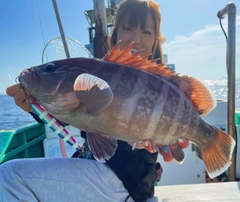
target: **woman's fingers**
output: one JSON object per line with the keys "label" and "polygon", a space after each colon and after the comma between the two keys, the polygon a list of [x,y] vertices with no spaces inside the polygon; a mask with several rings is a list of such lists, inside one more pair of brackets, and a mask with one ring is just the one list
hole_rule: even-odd
{"label": "woman's fingers", "polygon": [[[25,111],[30,112],[32,111],[29,103],[26,98],[26,94],[25,93],[20,87],[18,84],[14,84],[16,85],[13,85],[7,88],[6,91],[7,95],[13,97],[16,105],[23,109]],[[27,95],[29,99],[29,100],[33,101],[36,99],[33,96],[29,95]]]}
{"label": "woman's fingers", "polygon": [[178,141],[178,145],[183,149],[187,148],[189,145],[189,141],[183,138],[179,138]]}
{"label": "woman's fingers", "polygon": [[148,152],[153,153],[157,152],[157,151],[152,145],[150,141],[145,140],[140,143]]}
{"label": "woman's fingers", "polygon": [[7,95],[13,97],[17,92],[21,91],[20,85],[16,84],[13,85],[8,87],[6,90]]}
{"label": "woman's fingers", "polygon": [[164,145],[161,147],[161,146],[159,147],[160,153],[163,157],[163,160],[167,163],[171,163],[174,159],[172,155],[172,153],[169,147],[170,146]]}
{"label": "woman's fingers", "polygon": [[[30,105],[30,104],[26,98],[26,96],[24,92],[22,91],[17,92],[14,96],[14,100],[17,106],[18,106],[24,110],[25,111],[30,112],[32,111]],[[33,96],[29,96],[28,95],[29,99],[32,99],[29,97],[31,97]]]}
{"label": "woman's fingers", "polygon": [[[178,162],[181,163],[183,162],[185,156],[183,150],[189,146],[189,141],[183,138],[179,138],[177,142],[177,143],[170,145],[157,145],[159,153],[163,156],[163,160],[167,163],[171,163],[174,159]],[[153,146],[150,141],[145,140],[145,141],[140,142],[140,145],[145,148],[145,149],[151,153],[154,153],[158,151],[153,147]]]}
{"label": "woman's fingers", "polygon": [[182,149],[186,149],[189,145],[189,141],[183,138],[179,138],[177,142],[177,144],[169,145],[158,146],[160,153],[163,157],[164,161],[167,163],[171,163],[173,160],[174,158],[177,162],[181,163],[184,159],[184,153]]}

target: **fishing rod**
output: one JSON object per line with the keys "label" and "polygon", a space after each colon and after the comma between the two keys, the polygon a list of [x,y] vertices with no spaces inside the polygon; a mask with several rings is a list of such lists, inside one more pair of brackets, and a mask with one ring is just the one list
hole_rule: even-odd
{"label": "fishing rod", "polygon": [[59,29],[61,36],[65,52],[67,60],[68,59],[70,58],[70,55],[66,40],[66,39],[63,28],[61,21],[61,20],[58,9],[57,5],[56,0],[52,0],[53,5],[56,17],[58,24]]}

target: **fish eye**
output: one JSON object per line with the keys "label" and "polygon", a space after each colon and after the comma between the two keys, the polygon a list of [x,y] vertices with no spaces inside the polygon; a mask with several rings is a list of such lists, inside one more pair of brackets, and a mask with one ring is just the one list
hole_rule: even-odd
{"label": "fish eye", "polygon": [[44,71],[50,72],[54,72],[55,70],[55,65],[53,63],[50,63],[46,64],[44,68],[46,70]]}

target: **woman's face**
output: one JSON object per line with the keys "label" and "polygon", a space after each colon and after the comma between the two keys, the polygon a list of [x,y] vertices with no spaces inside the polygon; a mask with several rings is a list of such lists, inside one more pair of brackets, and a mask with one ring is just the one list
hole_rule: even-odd
{"label": "woman's face", "polygon": [[155,36],[156,35],[155,31],[152,17],[148,13],[148,15],[144,29],[141,29],[140,23],[136,28],[130,26],[127,21],[125,22],[120,23],[119,26],[117,33],[117,43],[120,39],[121,40],[120,47],[121,50],[125,48],[130,42],[134,42],[133,46],[132,47],[132,53],[134,53],[140,50],[144,49],[145,50],[141,52],[141,56],[144,56],[152,52],[152,48],[154,44]]}

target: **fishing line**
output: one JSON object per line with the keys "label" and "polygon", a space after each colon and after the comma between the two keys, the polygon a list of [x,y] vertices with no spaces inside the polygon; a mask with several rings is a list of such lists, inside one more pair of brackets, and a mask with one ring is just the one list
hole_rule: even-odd
{"label": "fishing line", "polygon": [[[14,75],[14,73],[17,73],[19,69],[21,72],[22,70],[22,68],[18,67],[16,68],[15,66],[14,68],[10,67],[8,69],[8,77],[13,84],[17,84],[15,83],[19,84],[18,80],[19,76],[20,75]],[[11,76],[12,74],[13,76],[14,77]],[[15,78],[15,79],[12,78],[16,77]]]}
{"label": "fishing line", "polygon": [[[12,78],[10,73],[10,69],[12,69],[12,68],[11,66],[8,70],[8,76],[12,83],[15,84],[15,83]],[[16,79],[15,80],[16,82]]]}

